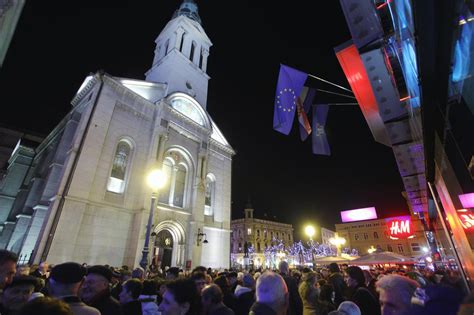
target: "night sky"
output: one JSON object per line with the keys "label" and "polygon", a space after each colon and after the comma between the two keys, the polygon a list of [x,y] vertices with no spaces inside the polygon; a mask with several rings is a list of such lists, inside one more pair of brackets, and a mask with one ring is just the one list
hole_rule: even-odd
{"label": "night sky", "polygon": [[[332,152],[330,157],[312,155],[310,139],[300,142],[296,121],[292,132],[288,137],[272,130],[273,108],[279,64],[283,63],[345,86],[349,86],[334,54],[334,47],[351,39],[339,1],[318,1],[296,0],[283,2],[246,0],[234,1],[198,1],[203,26],[214,45],[209,54],[208,73],[211,77],[209,88],[208,111],[238,154],[233,159],[232,202],[233,219],[241,217],[249,195],[258,217],[294,224],[296,239],[300,238],[303,224],[310,223],[332,229],[340,220],[339,211],[375,205],[380,218],[407,213],[407,206],[401,194],[403,187],[391,149],[375,142],[358,106],[331,106],[326,129]],[[142,1],[27,1],[0,74],[1,124],[47,135],[71,108],[70,102],[86,76],[101,69],[114,76],[143,79],[153,60],[155,45],[154,41],[180,4],[182,0]],[[314,103],[335,102],[349,102],[353,100],[319,93]],[[306,85],[336,92],[343,91],[309,78]]]}

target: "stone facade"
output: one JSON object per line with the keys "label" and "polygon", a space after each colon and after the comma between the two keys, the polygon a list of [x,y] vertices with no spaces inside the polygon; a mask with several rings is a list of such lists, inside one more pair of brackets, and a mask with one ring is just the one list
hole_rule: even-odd
{"label": "stone facade", "polygon": [[281,240],[285,247],[290,246],[294,242],[292,225],[273,221],[254,218],[253,214],[254,210],[251,205],[247,205],[245,212],[245,217],[242,219],[231,220],[231,227],[232,232],[231,241],[231,250],[234,264],[246,264],[243,259],[244,257],[245,244],[246,242],[248,247],[253,247],[255,252],[253,262],[248,263],[253,264],[258,267],[265,263],[264,251],[267,246],[275,245],[277,240]]}
{"label": "stone facade", "polygon": [[[152,235],[160,236],[164,230],[172,238],[166,259],[170,266],[202,265],[218,268],[229,267],[229,260],[230,242],[231,162],[235,153],[205,109],[208,76],[202,66],[197,68],[186,52],[168,48],[162,57],[159,47],[161,39],[181,28],[186,32],[192,33],[199,29],[199,33],[192,37],[193,45],[210,47],[210,42],[199,23],[178,13],[168,24],[158,38],[155,60],[146,81],[120,78],[101,73],[87,77],[72,101],[73,109],[29,157],[32,161],[22,198],[16,197],[11,203],[18,203],[19,211],[14,224],[5,225],[4,230],[12,230],[7,238],[1,233],[0,238],[6,248],[14,250],[31,262],[48,261],[52,263],[72,261],[100,264],[136,266],[141,259],[150,209],[152,191],[146,184],[146,176],[152,169],[162,168],[168,176],[167,185],[158,192],[158,201],[154,210]],[[164,260],[162,248],[152,245],[150,259],[159,266]],[[205,233],[208,244],[198,242],[198,233]],[[199,86],[198,93],[182,86]],[[188,84],[179,81],[194,77]],[[1,209],[3,214],[13,210]],[[189,5],[190,1],[185,1],[182,6]],[[173,74],[165,70],[173,68]]]}

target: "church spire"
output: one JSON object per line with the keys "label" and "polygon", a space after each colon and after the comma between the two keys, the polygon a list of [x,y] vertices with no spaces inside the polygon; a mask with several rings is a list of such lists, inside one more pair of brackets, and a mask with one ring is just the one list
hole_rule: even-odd
{"label": "church spire", "polygon": [[197,21],[200,25],[201,23],[201,19],[198,12],[198,7],[194,0],[184,0],[179,9],[175,11],[174,16],[173,14],[173,19],[179,16],[185,16],[191,19]]}

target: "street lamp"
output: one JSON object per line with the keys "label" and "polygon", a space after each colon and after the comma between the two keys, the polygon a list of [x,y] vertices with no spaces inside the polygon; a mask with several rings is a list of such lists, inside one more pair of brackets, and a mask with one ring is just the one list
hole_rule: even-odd
{"label": "street lamp", "polygon": [[150,211],[148,219],[148,223],[146,229],[146,233],[144,247],[142,253],[142,258],[140,262],[140,266],[146,271],[146,268],[148,264],[149,244],[151,226],[152,226],[153,217],[155,205],[155,201],[156,201],[159,189],[163,187],[166,183],[166,177],[164,173],[160,170],[154,170],[147,176],[147,182],[149,186],[152,190]]}
{"label": "street lamp", "polygon": [[311,225],[307,225],[305,228],[305,232],[308,237],[309,237],[310,241],[310,248],[312,260],[313,265],[314,263],[314,255],[312,245],[313,245],[313,241],[312,237],[314,236],[316,232],[314,227]]}
{"label": "street lamp", "polygon": [[332,245],[336,246],[337,250],[337,256],[341,256],[341,246],[345,244],[346,242],[347,241],[343,238],[338,236],[338,233],[335,233],[335,237],[334,238],[330,238],[329,241]]}
{"label": "street lamp", "polygon": [[316,232],[314,227],[310,225],[309,225],[305,227],[305,231],[306,235],[310,238],[311,241],[313,239],[311,238],[315,235],[315,231]]}
{"label": "street lamp", "polygon": [[372,244],[371,247],[368,249],[368,253],[371,254],[377,250]]}

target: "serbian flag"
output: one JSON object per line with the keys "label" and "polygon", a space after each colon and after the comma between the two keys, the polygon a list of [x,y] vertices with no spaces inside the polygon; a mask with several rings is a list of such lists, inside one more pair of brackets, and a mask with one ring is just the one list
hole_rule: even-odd
{"label": "serbian flag", "polygon": [[274,110],[273,129],[287,135],[290,133],[297,108],[297,97],[301,94],[303,87],[308,75],[305,73],[282,64],[280,66],[280,70],[276,93]]}
{"label": "serbian flag", "polygon": [[330,149],[325,130],[325,126],[329,109],[329,105],[313,105],[313,119],[312,124],[313,124],[312,147],[313,153],[317,155],[325,155],[329,156],[331,154]]}
{"label": "serbian flag", "polygon": [[297,100],[297,109],[299,125],[300,135],[302,141],[305,141],[309,135],[312,131],[311,125],[308,119],[307,114],[311,106],[314,99],[315,94],[315,90],[304,87],[301,94]]}

